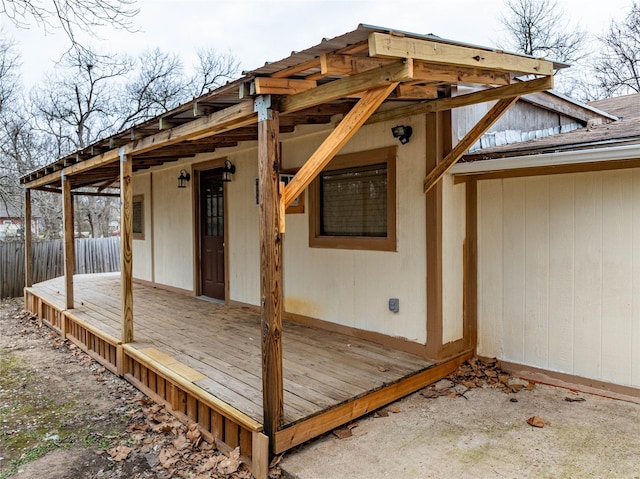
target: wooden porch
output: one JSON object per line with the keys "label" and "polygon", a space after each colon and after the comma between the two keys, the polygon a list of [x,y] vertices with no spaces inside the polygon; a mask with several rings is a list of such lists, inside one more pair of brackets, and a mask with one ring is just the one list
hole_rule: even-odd
{"label": "wooden porch", "polygon": [[[50,326],[82,348],[114,373],[122,375],[144,392],[169,406],[179,418],[198,422],[206,436],[224,451],[239,447],[246,462],[257,477],[265,477],[269,458],[269,440],[263,433],[263,407],[260,315],[258,310],[244,307],[232,307],[152,287],[133,284],[135,343],[121,344],[120,274],[110,274],[74,276],[75,308],[66,311],[63,276],[25,289],[25,306]],[[447,375],[469,356],[462,356],[447,362],[438,363],[360,339],[287,321],[283,328],[284,427],[276,434],[273,450],[280,453],[393,401]]]}

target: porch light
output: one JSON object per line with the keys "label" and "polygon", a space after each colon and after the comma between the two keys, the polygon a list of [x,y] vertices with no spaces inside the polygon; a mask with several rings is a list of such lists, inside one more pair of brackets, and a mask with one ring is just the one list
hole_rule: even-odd
{"label": "porch light", "polygon": [[404,144],[408,143],[410,138],[412,134],[412,126],[399,125],[391,128],[391,130],[394,138],[398,138],[401,144]]}
{"label": "porch light", "polygon": [[189,172],[188,172],[184,169],[180,169],[180,174],[178,178],[178,188],[184,188],[186,187],[186,183],[189,182],[191,177]]}
{"label": "porch light", "polygon": [[224,165],[222,172],[222,181],[225,182],[229,182],[232,180],[231,175],[235,174],[236,170],[235,165],[230,162],[229,160],[225,160]]}

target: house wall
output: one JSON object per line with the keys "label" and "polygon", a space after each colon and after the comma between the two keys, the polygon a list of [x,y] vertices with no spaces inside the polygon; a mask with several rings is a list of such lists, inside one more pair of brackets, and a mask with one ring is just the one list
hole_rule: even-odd
{"label": "house wall", "polygon": [[464,183],[454,185],[453,176],[448,174],[443,177],[442,245],[443,256],[442,261],[442,299],[443,317],[442,340],[444,344],[463,338],[463,310],[464,276],[463,267],[466,230],[466,187]]}
{"label": "house wall", "polygon": [[640,234],[640,169],[620,170],[478,181],[478,353],[517,363],[633,387],[640,387]]}
{"label": "house wall", "polygon": [[[176,288],[190,291],[194,290],[193,279],[194,274],[193,265],[193,235],[194,231],[192,195],[193,181],[190,181],[184,189],[177,189],[177,180],[182,164],[167,168],[154,170],[153,175],[152,207],[153,213],[153,248],[155,261],[154,268],[154,282]],[[136,261],[134,250],[134,266]]]}
{"label": "house wall", "polygon": [[[390,129],[398,123],[380,123],[365,127],[342,149],[341,153],[350,153],[397,145],[397,252],[309,248],[308,201],[304,214],[288,214],[286,218],[286,231],[284,249],[284,286],[286,311],[360,329],[402,337],[423,344],[426,340],[426,218],[425,199],[421,183],[426,173],[425,158],[425,118],[414,117],[401,123],[413,126],[414,133],[409,144],[401,145],[391,136]],[[327,135],[327,132],[298,138],[283,143],[283,168],[300,167]],[[388,298],[400,298],[400,313],[391,313],[388,308]]]}
{"label": "house wall", "polygon": [[[389,133],[396,121],[365,126],[342,150],[341,154],[358,152],[392,146],[397,146],[397,252],[315,248],[309,248],[309,203],[306,197],[304,214],[286,214],[286,231],[284,242],[284,291],[286,312],[397,337],[424,344],[426,340],[426,210],[422,182],[426,174],[425,157],[425,119],[418,116],[402,122],[413,127],[413,136],[408,144],[402,145]],[[256,143],[246,143],[234,148],[229,148],[166,166],[151,169],[153,208],[145,202],[145,213],[148,208],[153,212],[153,234],[134,244],[134,277],[149,280],[151,272],[155,283],[194,292],[194,216],[192,198],[193,181],[184,189],[176,189],[179,170],[221,158],[229,159],[237,168],[232,182],[226,184],[229,288],[229,300],[256,306],[260,304],[260,274],[258,206],[255,201],[255,180],[258,176]],[[447,342],[462,338],[462,250],[464,238],[464,185],[455,185],[447,175],[443,192],[446,207],[443,213],[443,341]],[[301,166],[322,142],[333,128],[328,126],[298,127],[296,133],[281,136],[283,169],[293,169]],[[136,192],[148,192],[151,182],[144,173],[135,175]],[[400,298],[400,313],[391,313],[388,308],[388,298]],[[151,270],[151,241],[155,263]]]}
{"label": "house wall", "polygon": [[143,208],[144,230],[144,239],[133,239],[133,277],[147,281],[153,281],[153,250],[152,246],[153,242],[152,219],[152,200],[151,196],[152,186],[152,176],[150,172],[144,172],[146,173],[136,174],[132,183],[134,197],[140,195],[144,198]]}

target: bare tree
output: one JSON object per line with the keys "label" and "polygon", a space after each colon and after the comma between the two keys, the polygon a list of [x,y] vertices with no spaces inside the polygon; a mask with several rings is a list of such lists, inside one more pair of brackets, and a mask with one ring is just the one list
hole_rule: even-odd
{"label": "bare tree", "polygon": [[119,130],[129,127],[140,121],[146,120],[164,112],[178,105],[183,98],[185,89],[183,67],[182,62],[177,56],[164,52],[157,48],[142,53],[137,59],[137,69],[132,72],[133,78],[128,79],[121,97],[122,101],[118,118]]}
{"label": "bare tree", "polygon": [[133,18],[140,12],[135,6],[137,0],[50,0],[46,1],[38,0],[0,0],[0,12],[10,19],[17,27],[27,28],[34,22],[46,31],[58,28],[63,30],[74,46],[78,46],[76,30],[94,34],[96,27],[108,26],[108,27],[133,31]]}
{"label": "bare tree", "polygon": [[608,96],[616,94],[634,93],[640,93],[640,4],[634,2],[629,13],[623,21],[612,21],[608,31],[605,35],[599,38],[603,48],[594,66],[598,83]]}
{"label": "bare tree", "polygon": [[66,54],[58,68],[58,73],[46,78],[44,85],[33,90],[31,100],[40,129],[58,141],[57,157],[66,154],[74,150],[82,148],[113,131],[113,116],[118,100],[117,81],[132,69],[132,62],[128,57],[120,55],[102,55],[86,50],[71,50]]}
{"label": "bare tree", "polygon": [[240,69],[240,62],[234,55],[229,52],[225,53],[219,53],[215,50],[210,48],[208,49],[202,49],[197,51],[199,63],[195,68],[195,73],[190,81],[192,96],[197,97],[213,89],[221,86],[226,82],[236,79]]}
{"label": "bare tree", "polygon": [[507,35],[500,43],[501,48],[537,57],[544,57],[561,62],[575,63],[584,58],[586,54],[584,44],[588,35],[577,26],[570,26],[559,4],[554,0],[507,0],[508,13],[499,18],[506,30]]}

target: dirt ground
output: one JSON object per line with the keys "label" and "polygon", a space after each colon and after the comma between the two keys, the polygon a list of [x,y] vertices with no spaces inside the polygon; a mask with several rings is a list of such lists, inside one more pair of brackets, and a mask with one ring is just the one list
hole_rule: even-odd
{"label": "dirt ground", "polygon": [[[271,476],[299,479],[364,478],[559,478],[605,477],[640,479],[640,404],[531,383],[507,376],[493,364],[475,362],[464,366],[452,380],[442,381],[388,407],[285,454],[278,467],[271,469]],[[122,379],[115,377],[69,342],[62,340],[21,310],[21,300],[10,300],[0,303],[0,478],[87,479],[251,478],[237,457],[225,458],[204,441],[194,426],[185,426]],[[541,428],[526,423],[533,416],[543,423]]]}

